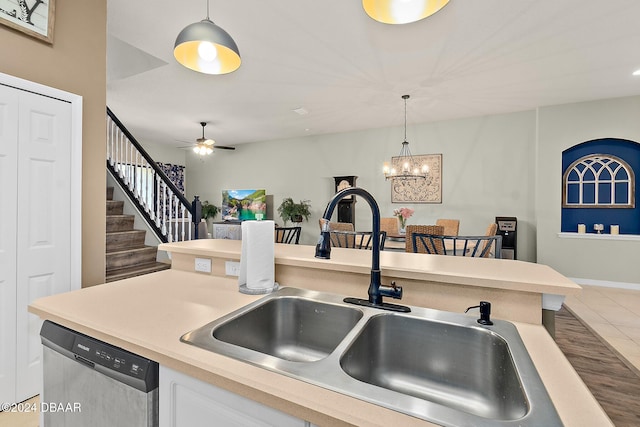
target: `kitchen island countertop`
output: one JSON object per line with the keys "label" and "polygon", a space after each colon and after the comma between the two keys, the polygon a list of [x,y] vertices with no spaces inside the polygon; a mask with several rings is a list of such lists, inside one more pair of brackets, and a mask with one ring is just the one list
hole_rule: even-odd
{"label": "kitchen island countertop", "polygon": [[[237,280],[174,269],[35,300],[29,307],[29,311],[41,317],[154,360],[160,364],[321,426],[429,426],[431,423],[232,359],[180,342],[180,336],[255,300],[260,297],[238,293]],[[612,425],[604,412],[544,328],[539,325],[514,322],[554,403],[565,426],[603,426]]]}

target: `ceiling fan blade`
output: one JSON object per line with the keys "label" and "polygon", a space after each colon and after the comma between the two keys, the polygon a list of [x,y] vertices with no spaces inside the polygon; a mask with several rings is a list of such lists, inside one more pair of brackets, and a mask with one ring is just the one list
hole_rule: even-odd
{"label": "ceiling fan blade", "polygon": [[226,146],[214,145],[213,148],[216,149],[233,150],[237,149],[235,148],[237,147],[230,146]]}

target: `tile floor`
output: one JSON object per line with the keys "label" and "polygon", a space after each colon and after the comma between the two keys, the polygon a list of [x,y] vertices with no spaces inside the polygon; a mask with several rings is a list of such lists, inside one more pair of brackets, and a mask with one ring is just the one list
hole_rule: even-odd
{"label": "tile floor", "polygon": [[640,373],[640,291],[582,285],[583,290],[580,295],[566,297],[565,306],[588,325],[587,326],[604,339],[609,346],[623,357]]}
{"label": "tile floor", "polygon": [[[635,368],[640,373],[640,291],[590,286],[584,286],[581,295],[567,297],[565,304],[573,313],[579,317],[613,349],[626,359],[631,368]],[[0,426],[15,427],[38,427],[38,414],[0,413]]]}

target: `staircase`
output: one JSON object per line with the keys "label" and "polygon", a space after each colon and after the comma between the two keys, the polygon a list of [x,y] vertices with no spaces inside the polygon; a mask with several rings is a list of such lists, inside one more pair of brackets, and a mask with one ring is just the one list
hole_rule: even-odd
{"label": "staircase", "polygon": [[106,214],[106,282],[110,282],[163,270],[171,268],[170,264],[156,261],[157,253],[157,247],[145,245],[145,230],[134,230],[134,215],[123,215],[124,201],[113,201],[113,187],[108,187],[107,191]]}

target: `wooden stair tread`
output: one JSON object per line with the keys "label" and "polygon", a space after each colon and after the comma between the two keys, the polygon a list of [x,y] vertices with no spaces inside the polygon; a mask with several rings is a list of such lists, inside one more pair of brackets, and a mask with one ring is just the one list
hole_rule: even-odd
{"label": "wooden stair tread", "polygon": [[127,230],[123,231],[107,231],[106,236],[106,252],[109,253],[122,250],[141,248],[145,246],[146,231],[142,230]]}
{"label": "wooden stair tread", "polygon": [[106,254],[106,283],[169,269],[172,264],[164,262],[158,262],[156,258],[158,253],[157,246],[145,246],[146,231],[134,229],[135,215],[124,214],[124,201],[113,200],[114,187],[107,187],[106,216],[106,234],[105,238]]}
{"label": "wooden stair tread", "polygon": [[108,255],[117,255],[131,253],[132,255],[136,253],[151,252],[155,252],[157,251],[157,247],[153,246],[149,246],[143,245],[145,246],[139,247],[119,250],[113,251],[108,253]]}
{"label": "wooden stair tread", "polygon": [[152,263],[143,264],[132,267],[120,268],[106,271],[106,282],[111,282],[119,280],[165,270],[171,268],[171,265],[163,262],[156,262]]}
{"label": "wooden stair tread", "polygon": [[106,232],[128,231],[133,230],[134,222],[135,218],[134,215],[106,215]]}
{"label": "wooden stair tread", "polygon": [[137,234],[146,234],[146,231],[142,230],[133,229],[133,230],[112,231],[106,233],[109,235],[118,235]]}

